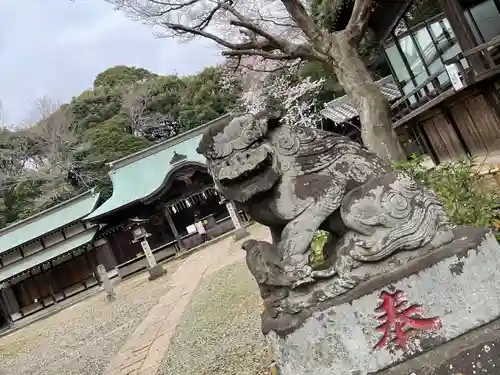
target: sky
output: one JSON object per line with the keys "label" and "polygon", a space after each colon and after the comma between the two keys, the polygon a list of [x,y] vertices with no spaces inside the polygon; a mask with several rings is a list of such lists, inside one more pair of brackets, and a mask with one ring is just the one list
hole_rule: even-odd
{"label": "sky", "polygon": [[7,0],[0,0],[0,98],[3,116],[0,120],[4,123],[16,124],[27,120],[37,98],[46,96],[56,101],[66,102],[91,86],[96,75],[111,66],[124,65],[141,67],[159,74],[188,74],[195,73],[221,60],[220,53],[215,46],[204,40],[182,43],[172,39],[157,39],[149,27],[128,19],[123,13],[115,12],[111,6],[103,0]]}

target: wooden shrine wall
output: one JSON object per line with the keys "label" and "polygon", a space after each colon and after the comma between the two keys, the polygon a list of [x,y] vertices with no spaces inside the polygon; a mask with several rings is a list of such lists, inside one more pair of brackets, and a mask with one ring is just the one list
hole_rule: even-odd
{"label": "wooden shrine wall", "polygon": [[467,152],[474,156],[482,156],[500,152],[500,118],[499,114],[500,106],[500,96],[490,83],[478,88],[470,89],[456,95],[439,107],[428,111],[420,117],[420,121],[416,122],[426,134],[433,149],[440,162],[451,160],[457,160],[465,156]]}

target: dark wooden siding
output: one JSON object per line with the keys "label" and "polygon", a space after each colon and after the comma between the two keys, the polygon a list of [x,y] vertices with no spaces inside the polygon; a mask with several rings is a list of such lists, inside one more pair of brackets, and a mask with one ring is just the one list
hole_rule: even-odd
{"label": "dark wooden siding", "polygon": [[425,112],[414,121],[412,126],[420,124],[429,139],[430,145],[434,150],[439,161],[456,160],[464,156],[468,152],[474,156],[483,156],[500,152],[500,95],[495,90],[492,84],[486,82],[480,86],[470,88],[458,93],[442,103],[440,107]]}
{"label": "dark wooden siding", "polygon": [[112,233],[107,237],[109,243],[116,260],[119,265],[134,258],[140,253],[142,254],[143,251],[141,245],[138,243],[132,243],[133,237],[131,231],[127,230],[128,231],[120,231]]}
{"label": "dark wooden siding", "polygon": [[498,141],[500,138],[500,122],[494,108],[489,105],[484,95],[479,93],[468,97],[454,103],[450,107],[450,112],[466,144],[472,155],[479,156],[489,154],[500,149],[500,144]]}
{"label": "dark wooden siding", "polygon": [[450,122],[443,112],[436,111],[433,116],[421,123],[421,125],[428,137],[431,145],[434,149],[437,156],[441,162],[453,159],[457,159],[464,155],[465,151],[460,142],[459,138]]}

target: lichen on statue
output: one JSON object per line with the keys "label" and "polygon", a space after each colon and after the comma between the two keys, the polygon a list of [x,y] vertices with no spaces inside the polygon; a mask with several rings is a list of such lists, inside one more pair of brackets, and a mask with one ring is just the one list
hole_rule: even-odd
{"label": "lichen on statue", "polygon": [[[263,329],[280,331],[293,330],[302,320],[322,303],[334,300],[376,274],[377,270],[373,265],[402,251],[426,252],[453,241],[453,233],[443,206],[434,193],[414,181],[403,173],[394,170],[382,160],[358,144],[342,136],[325,131],[301,126],[283,126],[277,118],[247,115],[234,118],[229,124],[210,128],[199,143],[198,152],[206,157],[208,170],[214,180],[216,189],[228,199],[236,201],[254,220],[270,228],[274,244],[252,240],[244,244],[249,268],[259,285],[266,308],[263,318]],[[309,265],[310,248],[315,232],[320,229],[330,232],[330,238],[325,248],[325,269],[314,269]],[[362,277],[353,275],[355,269],[361,270]]]}

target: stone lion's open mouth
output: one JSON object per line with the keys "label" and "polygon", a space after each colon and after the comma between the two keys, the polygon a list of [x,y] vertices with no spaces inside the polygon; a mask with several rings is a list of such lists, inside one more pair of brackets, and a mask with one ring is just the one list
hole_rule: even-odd
{"label": "stone lion's open mouth", "polygon": [[265,175],[268,169],[272,167],[273,160],[271,155],[267,155],[267,157],[253,168],[242,173],[237,177],[232,179],[226,178],[220,180],[220,183],[224,186],[230,188],[234,188],[239,186],[251,184],[252,183]]}

